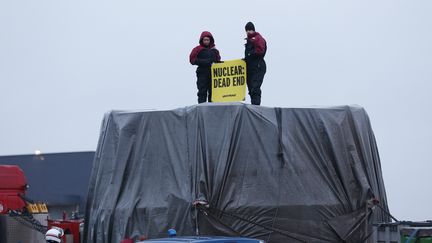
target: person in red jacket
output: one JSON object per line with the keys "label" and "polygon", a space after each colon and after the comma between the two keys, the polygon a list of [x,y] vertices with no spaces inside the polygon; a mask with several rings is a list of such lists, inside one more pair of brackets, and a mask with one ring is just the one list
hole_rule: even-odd
{"label": "person in red jacket", "polygon": [[260,105],[261,101],[261,86],[263,82],[264,76],[266,72],[266,64],[264,59],[267,49],[267,45],[265,40],[259,33],[255,31],[255,27],[252,22],[248,22],[245,27],[247,35],[245,47],[245,56],[244,60],[246,61],[247,69],[247,84],[252,105]]}
{"label": "person in red jacket", "polygon": [[216,62],[220,62],[221,58],[219,52],[215,47],[214,39],[211,33],[207,31],[201,33],[199,41],[199,45],[194,48],[193,49],[190,54],[190,64],[198,66],[196,72],[197,78],[197,82],[198,94],[197,92],[198,99],[198,103],[206,102],[208,97],[208,102],[211,102],[211,67],[212,63]]}

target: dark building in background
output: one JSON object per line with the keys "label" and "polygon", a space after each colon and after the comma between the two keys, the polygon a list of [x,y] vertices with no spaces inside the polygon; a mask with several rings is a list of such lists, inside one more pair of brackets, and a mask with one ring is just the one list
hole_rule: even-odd
{"label": "dark building in background", "polygon": [[61,217],[62,212],[65,211],[69,214],[77,209],[81,213],[85,211],[88,187],[92,166],[94,155],[93,151],[87,152],[54,153],[35,155],[24,155],[0,156],[0,164],[17,165],[24,171],[29,187],[26,196],[36,202],[42,202],[47,203],[50,214],[52,218],[57,218]]}

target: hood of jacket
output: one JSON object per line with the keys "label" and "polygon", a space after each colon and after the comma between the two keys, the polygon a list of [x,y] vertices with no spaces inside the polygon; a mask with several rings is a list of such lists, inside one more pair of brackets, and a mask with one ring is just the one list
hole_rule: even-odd
{"label": "hood of jacket", "polygon": [[203,43],[203,38],[205,37],[209,37],[210,39],[210,44],[209,46],[210,48],[215,46],[214,39],[212,35],[209,31],[203,31],[201,34],[199,41],[199,44],[204,47],[205,47]]}

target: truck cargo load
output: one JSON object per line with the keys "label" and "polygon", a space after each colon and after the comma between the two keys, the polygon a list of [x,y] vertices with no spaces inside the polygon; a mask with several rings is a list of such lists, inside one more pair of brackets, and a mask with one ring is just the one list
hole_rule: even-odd
{"label": "truck cargo load", "polygon": [[[149,238],[165,237],[167,229],[175,228],[179,236],[195,235],[242,236],[262,239],[268,242],[362,242],[370,235],[373,222],[389,222],[387,202],[376,141],[366,112],[362,107],[348,106],[321,108],[275,108],[233,103],[208,103],[167,111],[114,111],[107,113],[103,121],[91,177],[86,209],[85,238],[88,242],[118,242],[127,237],[136,239],[144,235]],[[379,204],[383,211],[373,205]]]}

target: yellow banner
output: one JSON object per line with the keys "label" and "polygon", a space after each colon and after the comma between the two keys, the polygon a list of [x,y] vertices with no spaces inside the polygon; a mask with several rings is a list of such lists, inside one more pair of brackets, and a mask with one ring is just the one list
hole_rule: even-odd
{"label": "yellow banner", "polygon": [[211,66],[212,80],[212,102],[232,102],[241,101],[245,100],[246,88],[246,62],[240,59],[235,60],[224,61],[223,63],[215,63]]}

